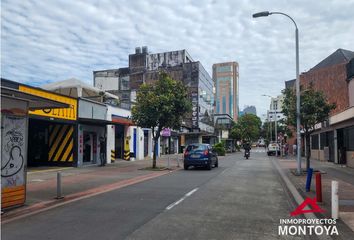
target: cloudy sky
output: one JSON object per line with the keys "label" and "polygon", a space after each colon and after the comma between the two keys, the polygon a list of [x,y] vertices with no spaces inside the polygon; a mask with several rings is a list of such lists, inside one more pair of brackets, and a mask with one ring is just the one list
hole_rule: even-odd
{"label": "cloudy sky", "polygon": [[195,0],[106,0],[100,1],[78,0],[2,0],[1,13],[1,77],[20,82],[38,86],[42,84],[74,77],[92,84],[92,70],[98,70],[116,68],[128,66],[128,54],[133,53],[136,46],[148,46],[151,53],[183,49],[187,50],[194,60],[200,61],[211,75],[212,63],[231,61],[238,61],[240,66],[240,109],[247,105],[255,105],[259,116],[265,113],[269,106],[270,100],[261,94],[277,96],[284,87],[284,81],[295,78],[295,54],[294,27],[292,22],[284,16],[275,15],[265,18],[252,19],[252,13],[265,10],[285,12],[294,18],[298,25],[300,33],[300,72],[307,71],[338,48],[342,48],[354,51],[354,0]]}

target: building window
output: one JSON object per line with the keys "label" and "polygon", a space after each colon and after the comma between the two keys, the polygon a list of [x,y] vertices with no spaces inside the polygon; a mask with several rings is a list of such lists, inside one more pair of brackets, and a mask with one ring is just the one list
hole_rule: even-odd
{"label": "building window", "polygon": [[232,66],[218,66],[216,71],[219,73],[224,72],[232,72]]}
{"label": "building window", "polygon": [[320,134],[320,149],[323,150],[325,146],[326,148],[328,145],[328,141],[326,132],[324,132]]}
{"label": "building window", "polygon": [[273,101],[273,110],[277,110],[278,108],[278,106],[277,101]]}
{"label": "building window", "polygon": [[343,134],[344,145],[347,151],[354,151],[354,125],[353,127],[349,127],[344,129]]}

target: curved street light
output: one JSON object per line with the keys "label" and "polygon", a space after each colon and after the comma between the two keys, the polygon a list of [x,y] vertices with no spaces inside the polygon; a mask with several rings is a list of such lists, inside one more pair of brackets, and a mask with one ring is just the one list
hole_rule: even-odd
{"label": "curved street light", "polygon": [[300,122],[300,89],[299,68],[299,45],[298,28],[296,23],[293,18],[286,14],[281,12],[276,12],[262,11],[264,12],[259,12],[252,15],[254,19],[255,18],[262,17],[266,17],[273,14],[278,14],[283,15],[287,17],[294,23],[295,27],[295,32],[296,54],[296,120],[297,124],[296,125],[297,131],[296,129],[297,135],[297,174],[300,175],[301,173],[301,143]]}

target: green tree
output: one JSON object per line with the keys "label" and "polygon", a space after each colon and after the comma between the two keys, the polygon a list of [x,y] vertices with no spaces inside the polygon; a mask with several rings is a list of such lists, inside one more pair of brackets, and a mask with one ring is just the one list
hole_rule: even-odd
{"label": "green tree", "polygon": [[[307,171],[310,167],[310,158],[311,154],[310,147],[310,137],[311,133],[315,130],[315,125],[322,122],[328,120],[329,114],[337,106],[333,103],[329,103],[326,97],[323,92],[314,90],[312,83],[308,88],[305,89],[301,87],[300,99],[301,97],[300,106],[300,119],[302,127],[306,141],[306,146],[307,152],[305,153],[306,157],[306,165]],[[286,117],[288,125],[290,125],[296,128],[296,100],[295,89],[284,89],[283,92],[285,96],[283,104],[283,112]]]}
{"label": "green tree", "polygon": [[[263,123],[261,130],[260,136],[267,140],[268,143],[275,140],[275,124],[276,123],[267,121]],[[278,135],[280,133],[286,134],[290,139],[292,137],[292,133],[291,129],[287,126],[286,122],[284,119],[280,119],[282,120],[277,121],[277,131]]]}
{"label": "green tree", "polygon": [[232,127],[230,137],[236,140],[247,141],[255,141],[259,139],[261,127],[262,123],[260,118],[253,114],[245,114],[239,118],[236,124]]}
{"label": "green tree", "polygon": [[145,128],[151,128],[154,142],[153,161],[152,167],[156,169],[156,150],[158,146],[158,138],[159,140],[161,130],[165,128],[178,129],[181,127],[182,120],[191,110],[191,103],[188,97],[188,93],[186,88],[182,82],[173,80],[166,72],[160,72],[158,80],[151,84],[142,84],[139,89],[136,99],[136,104],[132,109],[132,119],[137,126]]}

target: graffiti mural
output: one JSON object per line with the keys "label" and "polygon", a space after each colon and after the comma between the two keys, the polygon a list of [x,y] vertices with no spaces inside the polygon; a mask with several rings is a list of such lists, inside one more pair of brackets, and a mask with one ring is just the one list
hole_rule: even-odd
{"label": "graffiti mural", "polygon": [[2,128],[2,145],[1,162],[1,166],[2,188],[6,187],[24,185],[24,177],[25,153],[25,143],[26,119],[25,117],[15,116],[3,115]]}

